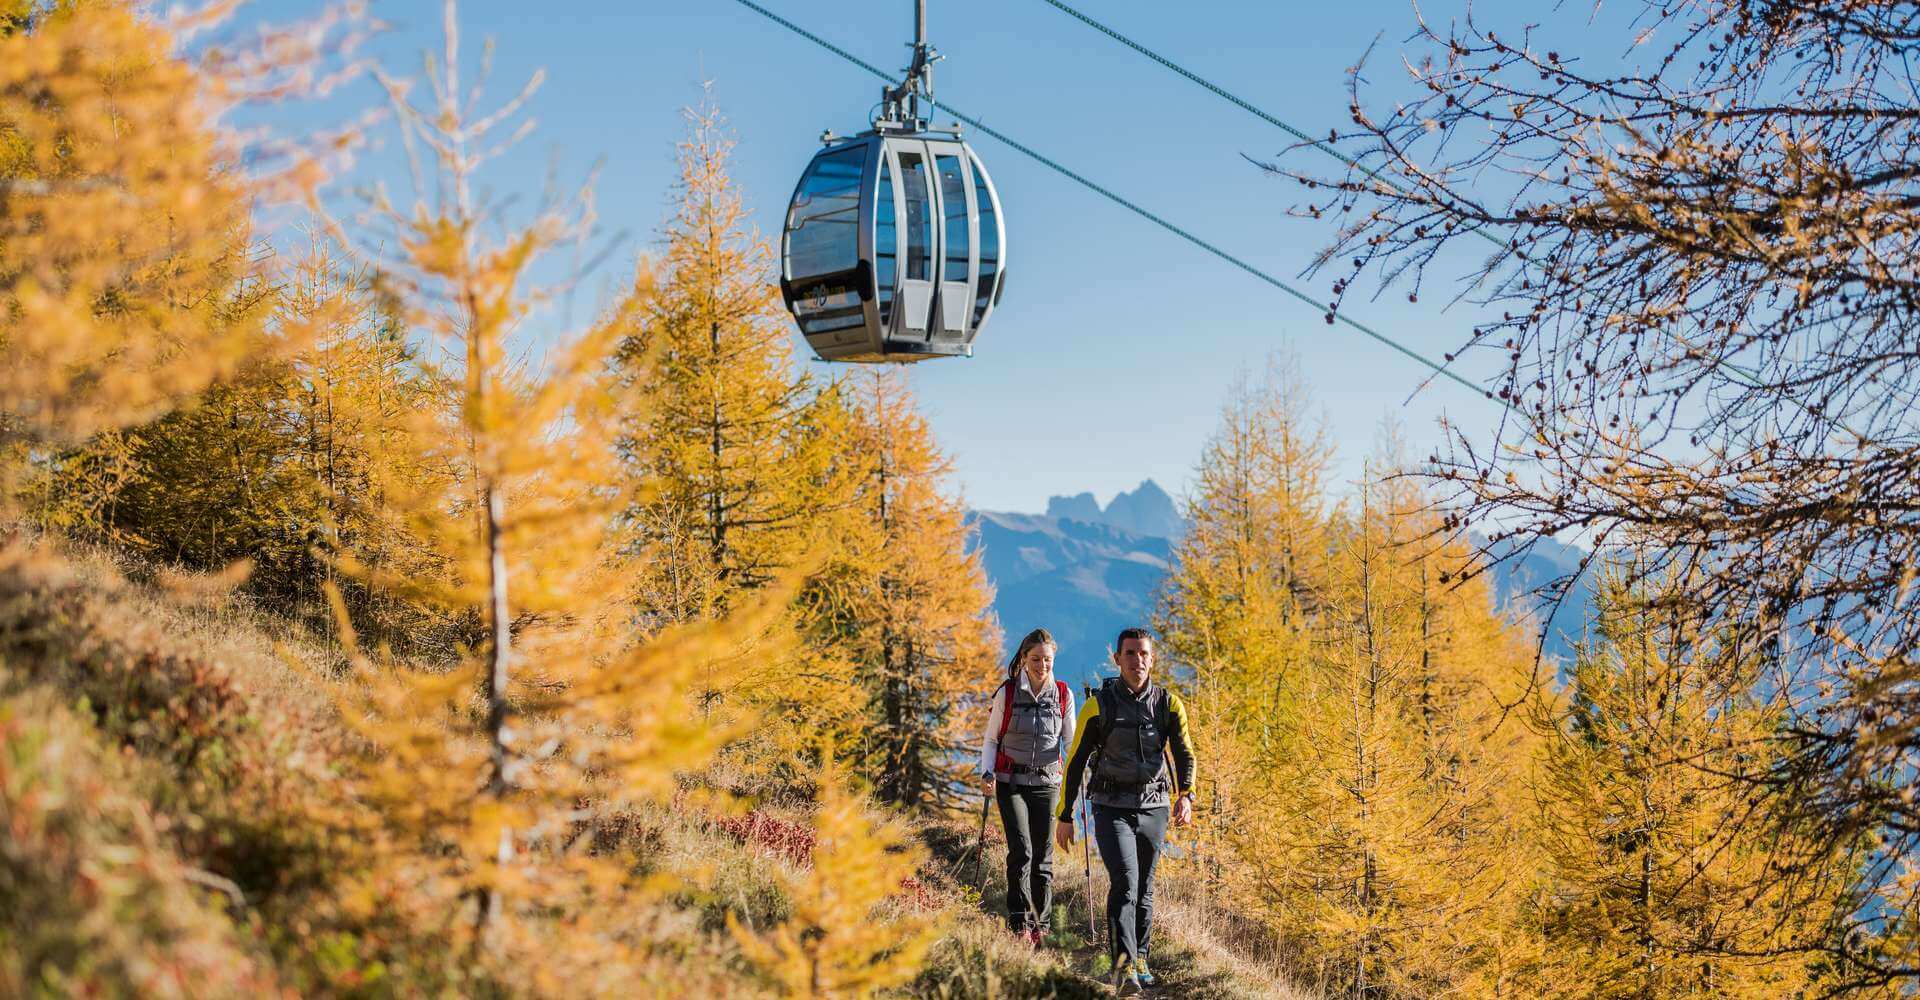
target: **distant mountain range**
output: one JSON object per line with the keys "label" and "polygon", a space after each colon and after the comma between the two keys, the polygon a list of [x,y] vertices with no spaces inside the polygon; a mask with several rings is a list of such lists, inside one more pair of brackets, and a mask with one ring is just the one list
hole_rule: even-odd
{"label": "distant mountain range", "polygon": [[[986,570],[996,590],[994,605],[1010,648],[1031,628],[1046,627],[1060,644],[1056,670],[1062,678],[1078,684],[1112,672],[1106,655],[1116,633],[1124,627],[1149,624],[1158,590],[1170,567],[1173,546],[1186,527],[1173,500],[1161,487],[1149,479],[1102,507],[1091,493],[1050,497],[1045,514],[975,511],[970,514]],[[1585,552],[1547,539],[1524,556],[1498,564],[1489,576],[1496,602],[1533,607],[1535,591],[1549,582],[1575,572]],[[1592,584],[1582,577],[1547,624],[1546,654],[1569,663],[1591,606]]]}
{"label": "distant mountain range", "polygon": [[1149,478],[1131,492],[1121,492],[1102,510],[1092,493],[1086,492],[1070,497],[1050,497],[1045,517],[1106,526],[1118,531],[1145,538],[1178,539],[1186,527],[1172,497]]}
{"label": "distant mountain range", "polygon": [[971,515],[988,575],[996,588],[995,606],[1010,648],[1033,627],[1047,627],[1060,645],[1055,671],[1064,679],[1080,684],[1108,671],[1107,651],[1119,629],[1148,623],[1157,591],[1171,564],[1172,545],[1185,528],[1171,497],[1150,479],[1132,491],[1119,494],[1103,510],[1091,493],[1050,498],[1046,514],[976,511]]}

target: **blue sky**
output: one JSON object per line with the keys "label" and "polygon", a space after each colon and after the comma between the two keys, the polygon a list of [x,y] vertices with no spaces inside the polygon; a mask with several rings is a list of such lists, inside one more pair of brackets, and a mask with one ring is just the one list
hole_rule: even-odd
{"label": "blue sky", "polygon": [[[1119,209],[984,136],[975,145],[994,177],[1007,212],[1009,273],[1004,302],[976,345],[977,357],[916,365],[912,381],[973,507],[1037,511],[1049,495],[1093,491],[1102,501],[1151,477],[1178,494],[1187,483],[1230,383],[1275,350],[1292,349],[1327,416],[1349,479],[1388,416],[1399,422],[1414,456],[1431,451],[1443,412],[1467,427],[1491,426],[1495,406],[1443,381],[1414,394],[1421,368]],[[469,53],[486,37],[496,42],[493,94],[504,99],[536,68],[548,76],[531,110],[538,129],[490,173],[494,191],[536,199],[552,169],[564,181],[580,180],[598,162],[597,207],[608,230],[628,235],[593,287],[620,281],[634,257],[655,245],[674,179],[673,145],[706,80],[738,136],[733,173],[763,230],[775,235],[785,203],[822,130],[858,131],[879,92],[878,82],[730,0],[551,0],[546,4],[469,0],[460,9]],[[1257,170],[1245,157],[1274,158],[1291,139],[1036,0],[930,0],[931,38],[946,58],[937,68],[938,97],[1283,278],[1326,296],[1331,278],[1295,278],[1331,234],[1330,224],[1289,217],[1300,189]],[[1345,121],[1347,69],[1376,41],[1371,76],[1383,99],[1403,83],[1397,54],[1415,16],[1407,0],[1354,0],[1341,4],[1089,0],[1075,5],[1313,134]],[[886,69],[904,65],[911,28],[910,0],[763,0],[765,5]],[[1414,306],[1400,290],[1373,301],[1350,296],[1348,313],[1435,357],[1457,345],[1475,314],[1433,288]],[[390,67],[414,69],[422,49],[439,47],[438,2],[375,3],[374,13],[393,27],[375,46]],[[1481,20],[1510,25],[1539,7],[1509,1],[1475,7]],[[253,10],[276,19],[311,7],[294,0],[268,0]],[[391,146],[362,160],[363,179],[392,167]],[[1428,18],[1455,16],[1466,0],[1426,4]],[[1285,162],[1311,164],[1320,153],[1289,152]],[[342,101],[372,102],[371,88],[359,88]]]}

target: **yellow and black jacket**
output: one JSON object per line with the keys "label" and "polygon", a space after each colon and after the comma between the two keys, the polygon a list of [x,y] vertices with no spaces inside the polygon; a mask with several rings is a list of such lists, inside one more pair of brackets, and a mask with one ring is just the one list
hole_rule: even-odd
{"label": "yellow and black jacket", "polygon": [[[1084,777],[1089,799],[1093,804],[1131,809],[1148,809],[1170,805],[1174,787],[1183,793],[1193,791],[1195,770],[1187,712],[1179,695],[1149,680],[1139,693],[1130,691],[1119,677],[1108,678],[1094,696],[1087,699],[1079,714],[1065,773],[1059,819],[1069,821]],[[1172,756],[1171,775],[1167,757]]]}

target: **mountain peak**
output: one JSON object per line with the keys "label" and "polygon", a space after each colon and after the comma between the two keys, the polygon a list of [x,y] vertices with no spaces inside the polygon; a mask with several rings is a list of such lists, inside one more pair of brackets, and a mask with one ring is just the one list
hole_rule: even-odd
{"label": "mountain peak", "polygon": [[1184,524],[1171,496],[1153,480],[1147,478],[1133,491],[1119,493],[1107,506],[1104,512],[1105,522],[1111,526],[1142,536],[1168,538],[1177,538],[1182,532]]}
{"label": "mountain peak", "polygon": [[1105,526],[1143,537],[1171,539],[1179,537],[1185,526],[1170,495],[1152,479],[1145,479],[1133,491],[1121,491],[1103,509],[1090,491],[1071,496],[1053,496],[1049,498],[1045,517]]}
{"label": "mountain peak", "polygon": [[1045,516],[1062,520],[1072,520],[1095,524],[1103,523],[1102,511],[1092,492],[1083,492],[1074,496],[1054,496],[1049,498]]}

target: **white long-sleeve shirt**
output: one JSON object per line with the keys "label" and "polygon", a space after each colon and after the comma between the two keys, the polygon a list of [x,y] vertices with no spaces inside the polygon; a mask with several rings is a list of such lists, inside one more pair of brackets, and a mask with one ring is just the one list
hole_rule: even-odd
{"label": "white long-sleeve shirt", "polygon": [[[983,776],[993,774],[995,761],[999,751],[998,738],[1011,689],[1003,683],[996,691],[982,735],[982,742],[978,770]],[[1063,760],[1071,740],[1072,728],[1076,717],[1072,684],[1065,685],[1066,702],[1063,715],[1061,749]],[[1055,685],[1056,679],[1051,674],[1043,680],[1043,687],[1037,690],[1029,684],[1025,670],[1020,670],[1018,680],[1019,685],[1032,697],[1039,699],[1048,687]]]}

